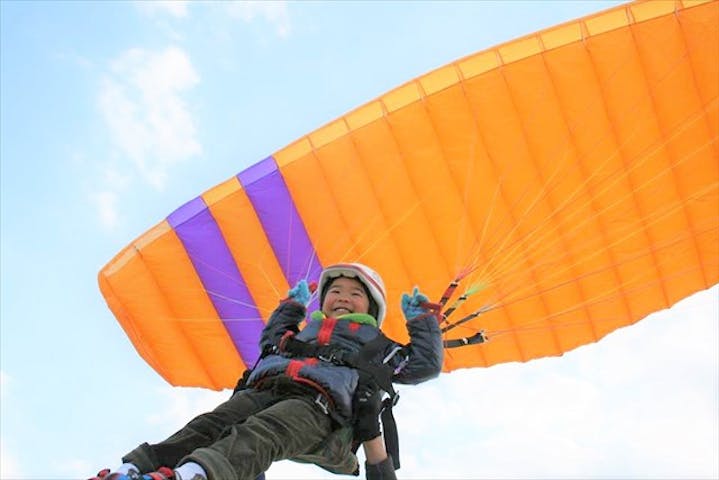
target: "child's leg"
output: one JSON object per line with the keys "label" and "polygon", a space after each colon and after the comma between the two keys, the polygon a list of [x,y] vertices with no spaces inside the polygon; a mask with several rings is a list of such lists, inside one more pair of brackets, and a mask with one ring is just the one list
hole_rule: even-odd
{"label": "child's leg", "polygon": [[151,445],[146,443],[141,445],[126,455],[122,460],[136,465],[142,473],[154,471],[163,466],[174,467],[185,456],[197,448],[208,446],[217,440],[227,428],[235,424],[243,422],[247,417],[265,408],[277,399],[271,392],[248,389],[234,394],[229,400],[221,404],[214,410],[196,417],[180,430],[162,442]]}
{"label": "child's leg", "polygon": [[312,451],[332,432],[333,422],[313,401],[309,396],[305,398],[290,398],[277,403],[248,418],[244,423],[234,425],[228,434],[208,447],[198,449],[183,460],[196,462],[202,465],[212,479],[254,479],[269,468],[273,461],[290,458]]}

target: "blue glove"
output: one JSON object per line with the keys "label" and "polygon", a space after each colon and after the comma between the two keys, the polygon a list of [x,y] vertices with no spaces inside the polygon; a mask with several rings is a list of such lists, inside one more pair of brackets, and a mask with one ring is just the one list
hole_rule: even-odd
{"label": "blue glove", "polygon": [[427,296],[419,292],[418,287],[414,287],[411,297],[408,293],[403,293],[401,300],[401,306],[404,316],[408,321],[430,312],[430,310],[420,305],[430,302]]}
{"label": "blue glove", "polygon": [[311,296],[310,289],[306,280],[301,278],[293,288],[289,290],[288,295],[288,299],[294,300],[296,302],[306,306],[309,302]]}

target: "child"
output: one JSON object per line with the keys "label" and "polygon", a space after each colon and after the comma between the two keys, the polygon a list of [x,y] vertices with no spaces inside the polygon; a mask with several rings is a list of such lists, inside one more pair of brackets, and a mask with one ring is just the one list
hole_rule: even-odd
{"label": "child", "polygon": [[[150,472],[144,479],[206,480],[255,479],[276,460],[289,459],[315,463],[335,473],[357,474],[357,461],[352,451],[353,401],[362,372],[391,372],[391,381],[414,384],[437,377],[441,370],[443,350],[438,320],[433,310],[428,307],[427,298],[415,288],[412,295],[403,294],[402,307],[411,341],[407,346],[387,340],[378,329],[386,313],[385,286],[378,274],[365,265],[352,263],[330,266],[322,272],[319,282],[321,310],[313,313],[305,328],[300,331],[297,325],[304,319],[310,292],[306,281],[301,280],[272,314],[260,338],[263,355],[244,382],[229,399],[213,411],[198,416],[165,441],[152,445],[144,443],[126,455],[118,471],[99,477],[104,480],[143,478],[139,473]],[[368,469],[390,472],[391,458],[381,459],[384,448],[380,437],[367,438]],[[174,470],[164,469],[158,472],[162,465],[176,466]]]}

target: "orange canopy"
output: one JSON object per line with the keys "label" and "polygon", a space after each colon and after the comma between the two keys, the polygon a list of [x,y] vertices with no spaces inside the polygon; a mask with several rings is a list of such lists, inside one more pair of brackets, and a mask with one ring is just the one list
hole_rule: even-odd
{"label": "orange canopy", "polygon": [[[256,360],[258,335],[276,303],[299,278],[316,279],[323,265],[359,260],[383,275],[389,300],[386,334],[402,342],[408,338],[398,306],[401,293],[416,285],[437,300],[453,279],[462,278],[456,294],[470,293],[442,325],[447,339],[471,338],[482,329],[490,341],[446,350],[444,370],[553,356],[592,342],[719,281],[719,1],[679,1],[635,2],[536,33],[456,61],[409,82],[318,129],[183,206],[120,252],[98,275],[102,293],[140,354],[170,383],[215,388],[232,387],[243,369]],[[179,347],[195,355],[175,355]]]}

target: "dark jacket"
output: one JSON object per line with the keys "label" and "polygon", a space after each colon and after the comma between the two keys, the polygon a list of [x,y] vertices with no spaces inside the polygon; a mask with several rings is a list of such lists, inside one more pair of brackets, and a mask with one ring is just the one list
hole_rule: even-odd
{"label": "dark jacket", "polygon": [[[360,376],[356,369],[313,358],[290,358],[276,354],[271,354],[262,359],[254,369],[248,380],[248,387],[258,386],[268,378],[280,375],[288,376],[295,381],[311,386],[326,396],[334,410],[335,416],[341,423],[352,421],[352,400]],[[380,334],[380,330],[374,326],[345,319],[325,318],[321,320],[310,320],[305,328],[298,332],[298,324],[305,318],[306,310],[303,305],[287,300],[274,311],[261,335],[261,347],[276,346],[287,332],[297,332],[296,338],[305,342],[323,345],[336,345],[353,352],[360,350],[362,346]],[[416,384],[437,377],[441,370],[443,359],[443,346],[437,318],[432,314],[427,314],[406,322],[411,342],[405,346],[392,341],[378,357],[394,369],[393,382],[408,384]]]}

